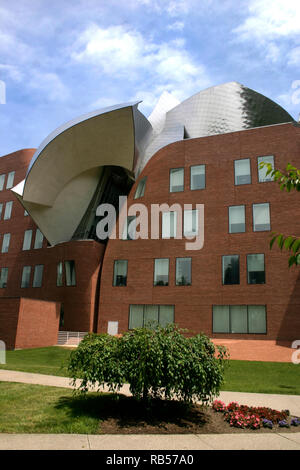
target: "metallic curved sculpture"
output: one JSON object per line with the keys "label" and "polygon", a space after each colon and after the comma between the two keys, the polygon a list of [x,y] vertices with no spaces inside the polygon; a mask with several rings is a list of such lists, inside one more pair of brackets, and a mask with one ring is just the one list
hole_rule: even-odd
{"label": "metallic curved sculpture", "polygon": [[[112,168],[122,168],[133,182],[154,154],[160,149],[173,142],[188,138],[195,138],[244,130],[250,128],[295,121],[286,111],[270,99],[236,82],[231,82],[201,91],[179,104],[171,95],[164,93],[148,120],[137,108],[139,102],[117,105],[90,113],[71,121],[57,129],[46,138],[35,153],[28,169],[26,179],[13,190],[51,245],[70,240],[75,235],[89,238],[90,231],[84,229],[87,224],[92,224],[90,214],[94,210],[96,203],[103,200],[110,179],[125,178],[124,174],[116,174]],[[109,173],[104,169],[111,168]]]}

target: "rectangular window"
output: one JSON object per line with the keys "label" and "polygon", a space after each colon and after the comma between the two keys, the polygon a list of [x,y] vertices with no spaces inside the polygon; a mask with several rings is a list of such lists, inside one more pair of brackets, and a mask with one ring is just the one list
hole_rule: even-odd
{"label": "rectangular window", "polygon": [[130,305],[129,320],[129,329],[140,328],[145,327],[152,328],[158,325],[165,327],[167,324],[174,323],[174,305]]}
{"label": "rectangular window", "polygon": [[239,206],[233,206],[229,207],[229,233],[241,233],[245,232],[245,207],[246,206],[243,205]]}
{"label": "rectangular window", "polygon": [[197,235],[198,233],[198,210],[185,210],[184,213],[184,236],[187,237],[192,237]]}
{"label": "rectangular window", "polygon": [[5,208],[4,216],[4,220],[7,220],[11,218],[11,214],[12,210],[13,201],[9,201],[11,202],[7,202]]}
{"label": "rectangular window", "polygon": [[235,185],[251,184],[251,172],[250,159],[243,159],[239,160],[235,160],[234,164],[235,172]]}
{"label": "rectangular window", "polygon": [[266,334],[266,309],[265,305],[213,305],[213,333],[224,333],[247,334]]}
{"label": "rectangular window", "polygon": [[127,277],[128,261],[126,260],[115,260],[114,263],[114,273],[113,286],[126,286],[127,284]]}
{"label": "rectangular window", "polygon": [[66,283],[66,285],[69,286],[75,286],[76,284],[75,262],[74,260],[67,260],[69,261],[65,261]]}
{"label": "rectangular window", "polygon": [[273,181],[274,178],[273,177],[272,178],[270,172],[267,176],[266,174],[268,170],[269,169],[265,167],[261,168],[260,169],[260,165],[262,162],[266,163],[270,163],[272,166],[273,171],[274,169],[274,156],[261,156],[263,157],[258,157],[258,176],[259,182],[266,182]]}
{"label": "rectangular window", "polygon": [[169,259],[155,259],[154,264],[154,285],[157,286],[168,286],[169,282]]}
{"label": "rectangular window", "polygon": [[177,258],[176,261],[176,285],[178,286],[182,286],[191,285],[191,258]]}
{"label": "rectangular window", "polygon": [[125,222],[123,231],[122,238],[124,240],[134,240],[136,235],[136,216],[128,216]]}
{"label": "rectangular window", "polygon": [[3,203],[0,203],[0,219],[1,219],[3,207]]}
{"label": "rectangular window", "polygon": [[270,212],[269,203],[264,203],[260,204],[253,204],[253,231],[268,231],[271,229],[270,224]]}
{"label": "rectangular window", "polygon": [[178,168],[176,169],[171,169],[170,172],[170,192],[179,192],[184,190],[184,168]]}
{"label": "rectangular window", "polygon": [[10,241],[11,235],[10,233],[6,233],[6,235],[5,233],[3,237],[2,248],[2,253],[4,253],[8,252]]}
{"label": "rectangular window", "polygon": [[8,174],[6,189],[9,189],[13,187],[14,181],[15,171],[13,171],[9,173]]}
{"label": "rectangular window", "polygon": [[42,285],[43,274],[43,270],[44,266],[42,265],[36,265],[34,270],[33,287],[41,287]]}
{"label": "rectangular window", "polygon": [[205,189],[206,182],[205,181],[205,165],[197,165],[195,166],[191,166],[190,171],[190,189],[193,190]]}
{"label": "rectangular window", "polygon": [[137,199],[144,196],[146,183],[147,177],[143,177],[139,182],[135,192],[134,199]]}
{"label": "rectangular window", "polygon": [[7,284],[8,274],[8,268],[6,267],[2,268],[1,267],[0,284],[0,288],[6,288]]}
{"label": "rectangular window", "polygon": [[240,281],[239,276],[240,278],[239,271],[239,255],[227,255],[222,257],[222,275],[223,283],[224,285],[228,285],[239,284]]}
{"label": "rectangular window", "polygon": [[23,269],[22,276],[21,287],[23,288],[27,288],[31,285],[30,284],[31,266],[24,266]]}
{"label": "rectangular window", "polygon": [[38,249],[42,248],[43,244],[43,235],[39,229],[37,229],[36,232],[34,245],[34,249]]}
{"label": "rectangular window", "polygon": [[177,229],[177,212],[173,211],[169,212],[163,212],[162,215],[162,238],[172,238],[176,237]]}
{"label": "rectangular window", "polygon": [[24,216],[28,216],[29,215],[27,211],[25,209],[24,214]]}
{"label": "rectangular window", "polygon": [[61,260],[57,265],[57,286],[59,287],[63,286],[63,263]]}
{"label": "rectangular window", "polygon": [[265,271],[264,258],[264,254],[251,254],[247,255],[247,269],[248,283],[251,284],[264,284],[265,282]]}
{"label": "rectangular window", "polygon": [[23,246],[23,250],[29,250],[31,249],[32,231],[33,230],[26,230],[24,234]]}
{"label": "rectangular window", "polygon": [[6,174],[5,176],[5,174],[1,174],[0,177],[0,191],[2,191],[4,187],[5,179]]}

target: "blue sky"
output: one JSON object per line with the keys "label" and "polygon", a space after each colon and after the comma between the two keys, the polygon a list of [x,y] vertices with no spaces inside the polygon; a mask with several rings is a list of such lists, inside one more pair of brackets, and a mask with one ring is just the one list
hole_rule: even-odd
{"label": "blue sky", "polygon": [[207,87],[230,81],[238,81],[278,102],[297,120],[300,110],[300,0],[180,0],[44,0],[0,0],[0,81],[3,102],[3,81],[6,89],[6,104],[0,104],[0,156],[19,149],[37,147],[46,136],[61,124],[81,114],[110,105],[139,99],[144,101],[138,108],[148,116],[163,90],[169,91],[180,101]]}

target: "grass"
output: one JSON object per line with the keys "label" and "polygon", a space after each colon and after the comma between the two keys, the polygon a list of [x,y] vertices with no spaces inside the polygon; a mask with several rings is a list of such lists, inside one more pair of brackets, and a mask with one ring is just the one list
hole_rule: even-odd
{"label": "grass", "polygon": [[[225,376],[225,382],[221,390],[232,391],[279,394],[291,394],[296,395],[300,394],[300,369],[298,365],[290,363],[247,361],[230,360]],[[68,376],[67,371],[67,363],[71,350],[67,348],[57,347],[44,348],[10,351],[7,352],[6,365],[0,365],[0,368],[5,369],[37,373],[60,376]]]}

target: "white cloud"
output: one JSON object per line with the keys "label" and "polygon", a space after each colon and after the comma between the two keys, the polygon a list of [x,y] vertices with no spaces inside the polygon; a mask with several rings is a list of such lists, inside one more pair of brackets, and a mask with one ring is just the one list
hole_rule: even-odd
{"label": "white cloud", "polygon": [[294,48],[289,52],[288,57],[288,65],[295,65],[299,67],[300,61],[300,46],[295,48]]}
{"label": "white cloud", "polygon": [[181,31],[183,30],[185,26],[184,22],[180,21],[177,21],[167,26],[167,30],[174,31]]}
{"label": "white cloud", "polygon": [[64,85],[62,81],[56,73],[43,72],[35,71],[31,76],[27,83],[28,87],[36,92],[42,93],[46,101],[66,101],[70,96],[68,88]]}

